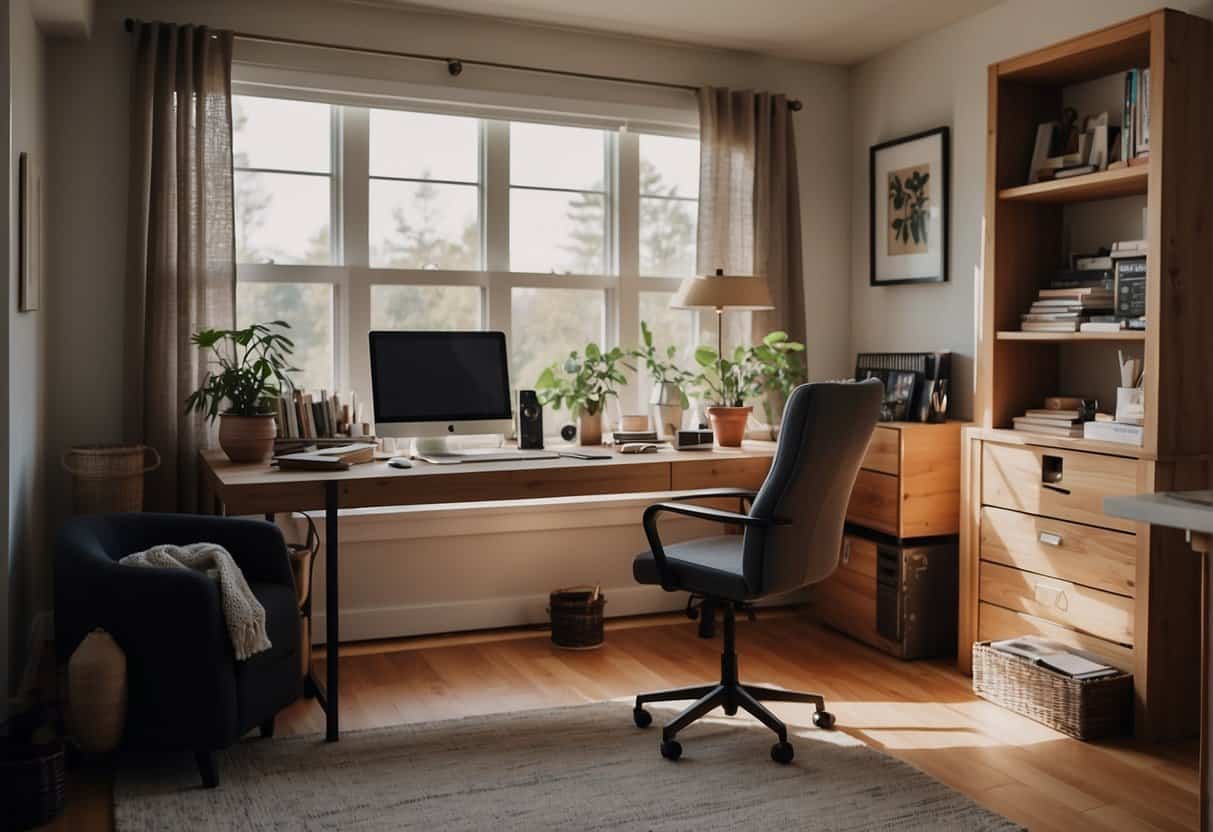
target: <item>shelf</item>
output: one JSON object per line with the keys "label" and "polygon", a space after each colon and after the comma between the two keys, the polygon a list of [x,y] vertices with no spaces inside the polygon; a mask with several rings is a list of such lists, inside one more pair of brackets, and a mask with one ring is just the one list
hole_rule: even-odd
{"label": "shelf", "polygon": [[1006,201],[1051,204],[1062,204],[1101,200],[1148,193],[1149,164],[1142,164],[1118,169],[1102,171],[1066,179],[1049,181],[999,190],[999,200]]}
{"label": "shelf", "polygon": [[1124,342],[1144,342],[1146,338],[1146,330],[1122,330],[1118,332],[1044,332],[1000,331],[996,333],[996,338],[1001,341],[1019,341],[1053,343],[1089,342],[1103,341]]}
{"label": "shelf", "polygon": [[1136,459],[1153,459],[1153,455],[1146,452],[1142,447],[1127,444],[1039,434],[1008,428],[976,428],[971,430],[970,434],[975,433],[982,438],[1007,443],[1049,447],[1113,455]]}

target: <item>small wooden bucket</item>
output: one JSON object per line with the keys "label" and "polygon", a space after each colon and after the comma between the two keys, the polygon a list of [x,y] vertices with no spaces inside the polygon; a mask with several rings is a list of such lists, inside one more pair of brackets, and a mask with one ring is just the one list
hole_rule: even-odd
{"label": "small wooden bucket", "polygon": [[[76,514],[92,514],[142,511],[143,505],[143,483],[145,474],[159,467],[161,458],[154,448],[138,444],[74,445],[62,458],[62,465],[73,477],[73,509]],[[153,461],[147,462],[149,451]]]}
{"label": "small wooden bucket", "polygon": [[578,586],[555,590],[550,593],[551,640],[556,646],[573,649],[588,649],[600,646],[604,639],[604,616],[605,596],[601,594],[599,586]]}

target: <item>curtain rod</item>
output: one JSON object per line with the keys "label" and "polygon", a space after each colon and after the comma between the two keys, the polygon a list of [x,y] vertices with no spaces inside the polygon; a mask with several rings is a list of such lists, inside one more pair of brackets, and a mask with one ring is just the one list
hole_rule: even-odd
{"label": "curtain rod", "polygon": [[[351,46],[342,44],[240,32],[234,32],[234,37],[244,40],[383,56],[446,63],[450,76],[458,76],[466,65],[553,75],[599,81],[682,90],[695,93],[700,88],[691,85],[582,72],[563,70],[474,59],[459,59],[430,54]],[[797,99],[788,99],[788,106],[791,111],[800,111],[803,104]],[[127,17],[124,22],[126,32],[132,32],[138,19]]]}

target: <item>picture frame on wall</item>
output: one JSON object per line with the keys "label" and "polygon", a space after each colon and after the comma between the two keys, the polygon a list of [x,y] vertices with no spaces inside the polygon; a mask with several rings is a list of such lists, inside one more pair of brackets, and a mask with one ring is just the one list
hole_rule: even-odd
{"label": "picture frame on wall", "polygon": [[869,165],[870,217],[869,223],[870,286],[942,282],[948,281],[948,252],[950,180],[950,130],[944,126],[874,145],[870,148]]}
{"label": "picture frame on wall", "polygon": [[19,157],[19,276],[18,309],[21,313],[39,310],[45,257],[44,238],[45,208],[44,203],[44,185],[40,166],[35,158],[27,152],[22,152]]}

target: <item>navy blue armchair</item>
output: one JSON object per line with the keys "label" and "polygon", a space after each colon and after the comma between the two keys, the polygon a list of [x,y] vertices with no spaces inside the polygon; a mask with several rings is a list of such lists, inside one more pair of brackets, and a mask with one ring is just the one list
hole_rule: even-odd
{"label": "navy blue armchair", "polygon": [[[213,752],[229,746],[255,727],[272,737],[275,714],[298,697],[301,691],[299,610],[285,542],[277,526],[261,521],[191,515],[157,514],[118,514],[74,517],[61,530],[55,550],[56,650],[64,662],[93,628],[104,628],[127,654],[128,706],[123,745],[132,749],[194,751],[204,786],[213,788],[218,782]],[[183,545],[198,542],[218,543],[233,555],[254,594],[265,608],[267,633],[273,647],[244,661],[236,661],[224,622],[217,581],[193,570],[121,566],[118,559],[159,544]]]}

